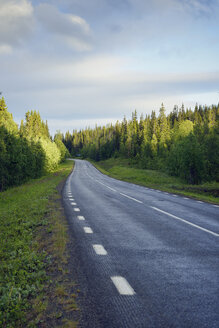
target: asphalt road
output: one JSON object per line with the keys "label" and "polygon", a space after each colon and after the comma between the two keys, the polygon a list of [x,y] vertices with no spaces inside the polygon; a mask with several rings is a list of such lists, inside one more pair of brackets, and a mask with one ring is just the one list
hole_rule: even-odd
{"label": "asphalt road", "polygon": [[72,237],[76,242],[80,268],[81,292],[84,297],[85,306],[83,327],[101,328],[176,327],[207,327],[212,328],[219,327],[219,258],[219,206],[210,204],[116,180],[103,175],[87,161],[76,160],[75,169],[68,179],[63,192],[63,199],[67,216],[72,230]]}

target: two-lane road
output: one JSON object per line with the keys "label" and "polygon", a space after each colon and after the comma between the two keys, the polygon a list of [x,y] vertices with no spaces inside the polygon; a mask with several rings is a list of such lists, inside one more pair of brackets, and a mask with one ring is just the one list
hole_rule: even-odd
{"label": "two-lane road", "polygon": [[[219,297],[218,280],[219,264],[218,258],[219,252],[219,207],[179,196],[142,187],[113,179],[102,174],[87,161],[76,160],[75,169],[67,181],[63,194],[66,213],[72,228],[74,237],[77,241],[82,277],[82,293],[86,294],[88,305],[90,301],[92,306],[87,305],[87,312],[84,316],[86,323],[84,327],[124,328],[153,327],[210,327],[219,327]],[[95,325],[91,320],[95,317]]]}

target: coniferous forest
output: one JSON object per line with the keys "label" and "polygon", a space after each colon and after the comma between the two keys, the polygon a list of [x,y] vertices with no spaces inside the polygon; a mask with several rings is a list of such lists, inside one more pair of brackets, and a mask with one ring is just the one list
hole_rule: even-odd
{"label": "coniferous forest", "polygon": [[159,170],[178,177],[190,184],[197,184],[207,181],[219,181],[219,105],[213,105],[209,107],[195,106],[194,110],[175,106],[172,112],[166,116],[164,104],[162,104],[157,117],[155,111],[148,115],[138,118],[137,111],[133,112],[130,121],[124,117],[123,121],[101,127],[97,126],[93,129],[89,128],[79,131],[73,130],[72,135],[69,131],[64,136],[61,132],[57,132],[53,140],[50,135],[47,123],[43,122],[39,113],[35,111],[27,112],[19,127],[14,121],[7,108],[4,97],[0,101],[0,191],[4,190],[11,186],[20,184],[32,178],[36,178],[55,169],[59,163],[65,159],[69,154],[98,161],[116,157],[127,158],[140,168]]}
{"label": "coniferous forest", "polygon": [[6,190],[8,187],[21,184],[32,178],[37,178],[43,175],[44,173],[53,171],[61,161],[62,161],[68,156],[68,152],[62,141],[62,135],[58,132],[53,141],[49,133],[48,125],[42,121],[39,113],[35,111],[27,112],[24,121],[21,121],[19,129],[12,116],[8,111],[4,98],[0,98],[0,191]]}
{"label": "coniferous forest", "polygon": [[74,131],[71,135],[68,131],[63,138],[63,142],[69,151],[73,156],[80,156],[97,161],[114,157],[129,158],[130,162],[141,168],[159,170],[180,178],[184,181],[190,184],[198,184],[207,181],[219,181],[219,104],[216,106],[204,107],[196,105],[194,109],[185,109],[183,105],[179,109],[176,105],[170,115],[166,115],[164,106],[162,103],[158,117],[154,110],[150,115],[141,115],[139,119],[136,111],[132,114],[132,118],[128,121],[125,117],[121,123],[117,121],[115,125],[109,125],[92,129],[88,128],[80,131]]}

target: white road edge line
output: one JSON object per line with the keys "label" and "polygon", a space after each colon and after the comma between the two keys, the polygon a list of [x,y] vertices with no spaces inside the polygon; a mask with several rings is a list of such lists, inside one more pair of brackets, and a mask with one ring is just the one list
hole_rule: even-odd
{"label": "white road edge line", "polygon": [[77,208],[72,209],[76,212],[80,212],[80,210],[81,209]]}
{"label": "white road edge line", "polygon": [[217,237],[219,236],[219,234],[216,233],[204,228],[190,222],[186,220],[176,216],[164,211],[159,209],[155,207],[150,206],[152,207],[150,208],[154,208],[153,209],[169,216],[173,218],[181,221],[188,224],[201,230],[213,235]]}
{"label": "white road edge line", "polygon": [[107,252],[103,246],[99,244],[95,244],[94,246],[93,244],[94,251],[95,251],[97,255],[107,255]]}
{"label": "white road edge line", "polygon": [[219,207],[218,205],[212,205],[215,207]]}
{"label": "white road edge line", "polygon": [[84,216],[77,216],[78,220],[84,221],[85,220]]}
{"label": "white road edge line", "polygon": [[121,195],[128,198],[133,200],[137,202],[142,204],[143,202],[136,199],[125,194],[121,193],[119,194]]}
{"label": "white road edge line", "polygon": [[120,276],[112,276],[111,279],[119,293],[122,295],[132,295],[136,294],[134,290],[127,281],[126,279]]}
{"label": "white road edge line", "polygon": [[94,233],[93,232],[91,228],[89,227],[85,227],[83,228],[85,233],[90,234]]}

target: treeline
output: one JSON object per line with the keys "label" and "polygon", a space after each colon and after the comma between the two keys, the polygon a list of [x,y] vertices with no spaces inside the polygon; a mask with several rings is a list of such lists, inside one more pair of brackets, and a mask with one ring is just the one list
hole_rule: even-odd
{"label": "treeline", "polygon": [[63,138],[63,141],[70,153],[74,156],[80,155],[85,158],[90,158],[96,161],[103,160],[113,157],[122,157],[129,158],[131,162],[135,163],[141,168],[162,170],[171,175],[179,176],[187,182],[192,184],[196,184],[206,181],[219,181],[219,106],[204,107],[196,105],[193,110],[175,106],[172,112],[166,116],[164,105],[162,104],[157,118],[155,111],[145,117],[141,115],[139,120],[136,111],[132,114],[132,119],[128,121],[125,117],[122,122],[118,122],[114,125],[109,125],[92,129],[89,128],[81,131],[74,131],[71,135],[68,131]]}
{"label": "treeline", "polygon": [[8,112],[4,98],[0,98],[0,191],[2,191],[13,185],[18,185],[26,181],[31,178],[36,178],[41,176],[45,173],[51,171],[56,168],[58,164],[66,158],[69,154],[65,146],[62,141],[62,135],[58,132],[53,141],[49,133],[48,125],[42,121],[39,113],[35,111],[27,112],[24,121],[21,121],[20,128],[14,121],[12,115]]}

